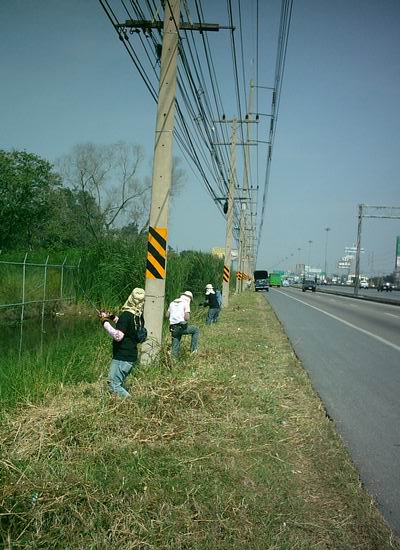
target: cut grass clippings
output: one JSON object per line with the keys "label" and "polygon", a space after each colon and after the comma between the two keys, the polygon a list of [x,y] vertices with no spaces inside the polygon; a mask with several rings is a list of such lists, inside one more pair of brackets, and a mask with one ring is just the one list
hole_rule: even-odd
{"label": "cut grass clippings", "polygon": [[130,381],[131,400],[121,400],[107,396],[104,381],[67,387],[43,404],[27,406],[9,413],[0,431],[1,458],[0,529],[3,544],[6,548],[119,549],[386,549],[400,547],[364,489],[346,452],[272,310],[261,295],[248,292],[232,299],[230,308],[223,311],[219,325],[201,328],[200,350],[196,356],[188,356],[186,338],[182,360],[170,369],[161,367],[140,367]]}

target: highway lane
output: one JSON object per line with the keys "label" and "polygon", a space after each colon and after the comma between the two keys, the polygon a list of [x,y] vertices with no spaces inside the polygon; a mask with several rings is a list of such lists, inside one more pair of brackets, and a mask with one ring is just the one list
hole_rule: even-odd
{"label": "highway lane", "polygon": [[[382,291],[384,292],[378,291],[374,287],[369,289],[359,289],[358,295],[368,297],[379,299],[383,299],[395,302],[400,302],[400,290],[394,290],[390,292]],[[318,290],[324,292],[335,291],[347,294],[352,296],[354,293],[354,288],[342,285],[322,285],[318,286]]]}
{"label": "highway lane", "polygon": [[313,293],[309,291],[304,293],[296,289],[285,289],[285,293],[289,293],[295,297],[317,308],[321,305],[326,312],[335,315],[340,315],[346,321],[372,333],[373,334],[391,342],[395,345],[400,346],[400,307],[396,305],[384,304],[353,299],[345,297],[326,294],[319,292]]}
{"label": "highway lane", "polygon": [[286,330],[296,352],[310,376],[313,385],[324,403],[329,416],[336,422],[337,428],[359,470],[361,478],[374,498],[393,529],[400,535],[400,308],[396,306],[352,300],[348,298],[318,293],[302,293],[295,289],[271,290],[266,296]]}

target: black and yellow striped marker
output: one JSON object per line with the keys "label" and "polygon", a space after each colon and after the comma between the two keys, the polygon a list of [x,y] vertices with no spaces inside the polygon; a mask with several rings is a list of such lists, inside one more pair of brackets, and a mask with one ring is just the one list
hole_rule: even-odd
{"label": "black and yellow striped marker", "polygon": [[166,269],[166,262],[167,232],[167,228],[149,226],[148,241],[146,272],[146,278],[151,279],[165,279]]}
{"label": "black and yellow striped marker", "polygon": [[230,278],[230,268],[228,266],[224,265],[223,276],[223,281],[225,282],[229,282]]}
{"label": "black and yellow striped marker", "polygon": [[242,273],[238,271],[236,276],[238,280],[241,280],[242,278]]}

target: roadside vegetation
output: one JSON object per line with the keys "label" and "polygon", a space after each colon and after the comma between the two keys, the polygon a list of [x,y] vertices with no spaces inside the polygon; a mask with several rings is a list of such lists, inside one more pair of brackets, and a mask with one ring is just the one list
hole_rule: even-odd
{"label": "roadside vegetation", "polygon": [[400,548],[362,485],[347,454],[275,316],[260,294],[247,292],[232,299],[219,324],[207,328],[201,323],[200,352],[190,357],[186,340],[181,360],[172,366],[166,351],[156,365],[139,367],[129,381],[132,400],[111,399],[105,390],[105,377],[109,356],[109,341],[100,336],[89,344],[93,355],[82,362],[79,368],[92,372],[93,381],[51,388],[39,402],[24,403],[8,411],[0,428],[1,469],[0,504],[0,534],[4,548],[53,548],[254,549],[379,549]]}
{"label": "roadside vegetation", "polygon": [[[97,342],[102,331],[95,321],[98,315],[93,306],[113,310],[117,312],[135,286],[144,286],[146,247],[146,239],[138,239],[134,242],[129,242],[114,240],[105,242],[102,246],[87,250],[79,270],[72,282],[76,288],[77,300],[71,303],[52,302],[45,312],[50,315],[62,313],[71,320],[75,317],[81,327],[83,319],[87,318],[87,326],[82,326],[82,331],[71,333],[71,338],[50,346],[43,352],[39,345],[40,334],[36,353],[30,350],[19,357],[16,334],[22,328],[15,322],[12,348],[8,349],[5,341],[5,350],[0,356],[0,408],[12,407],[21,402],[42,399],[49,390],[56,388],[61,384],[69,384],[81,381],[93,382],[100,372],[99,367]],[[191,290],[194,294],[196,303],[203,301],[205,284],[211,282],[216,286],[223,272],[223,261],[206,253],[189,251],[178,254],[170,250],[168,258],[168,277],[166,291],[166,304],[185,290]],[[35,273],[35,277],[27,277],[26,292],[30,299],[35,299],[35,290],[39,300],[42,287]],[[3,323],[19,320],[19,308],[1,312],[0,318]],[[36,317],[40,316],[41,304],[26,308],[25,316]],[[19,278],[14,278],[14,284],[20,284]],[[40,262],[40,255],[36,253],[35,260]],[[4,329],[0,340],[4,343]],[[23,329],[28,331],[30,327],[24,325]],[[106,334],[101,337],[108,342]],[[58,281],[55,276],[54,288]],[[0,281],[0,289],[4,285]],[[88,369],[87,364],[93,365]]]}

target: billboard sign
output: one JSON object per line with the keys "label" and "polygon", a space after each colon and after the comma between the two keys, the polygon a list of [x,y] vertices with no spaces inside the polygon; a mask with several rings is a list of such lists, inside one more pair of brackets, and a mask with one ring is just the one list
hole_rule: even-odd
{"label": "billboard sign", "polygon": [[[351,246],[353,247],[345,247],[345,254],[351,256],[351,257],[355,257],[357,251],[357,247],[355,246]],[[362,246],[360,249],[361,254],[362,253],[364,253],[364,249]]]}
{"label": "billboard sign", "polygon": [[349,269],[351,266],[351,262],[343,261],[339,261],[337,265],[337,268],[340,269]]}

